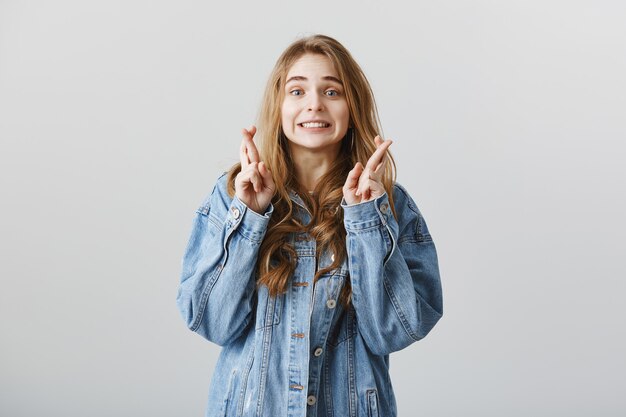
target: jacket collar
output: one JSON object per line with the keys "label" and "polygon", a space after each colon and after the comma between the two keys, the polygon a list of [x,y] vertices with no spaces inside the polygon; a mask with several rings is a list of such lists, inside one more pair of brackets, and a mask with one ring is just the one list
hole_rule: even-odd
{"label": "jacket collar", "polygon": [[308,211],[308,210],[301,197],[296,192],[291,189],[289,189],[289,196],[291,200],[303,208]]}

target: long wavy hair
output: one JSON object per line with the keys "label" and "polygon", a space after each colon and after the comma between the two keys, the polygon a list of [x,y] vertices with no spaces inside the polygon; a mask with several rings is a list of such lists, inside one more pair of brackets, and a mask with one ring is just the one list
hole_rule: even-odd
{"label": "long wavy hair", "polygon": [[[317,34],[299,39],[288,46],[278,59],[272,71],[265,89],[257,120],[257,131],[255,138],[261,159],[272,173],[276,188],[272,201],[274,208],[257,260],[257,285],[267,285],[270,296],[274,297],[287,291],[289,280],[296,268],[297,254],[289,238],[291,233],[308,232],[316,241],[316,257],[327,250],[336,255],[332,264],[317,271],[313,279],[314,283],[323,275],[339,267],[347,256],[346,235],[340,203],[343,196],[342,188],[349,172],[359,160],[364,166],[377,147],[373,139],[379,134],[383,137],[381,125],[372,89],[363,71],[345,47],[336,40],[328,36]],[[313,195],[309,194],[293,174],[295,170],[287,139],[283,131],[281,119],[281,108],[285,93],[286,77],[291,66],[306,53],[325,55],[332,62],[343,84],[349,111],[349,129],[342,141],[339,155],[329,169],[319,180]],[[396,165],[389,152],[383,175],[383,184],[388,196],[393,215],[397,217],[393,199],[392,187],[396,179]],[[302,224],[294,215],[294,204],[288,195],[291,189],[300,196],[311,213],[313,219],[307,224]],[[234,179],[241,169],[239,161],[229,170],[228,183],[228,192],[231,197],[235,196]],[[347,308],[351,301],[351,281],[347,278],[338,300]]]}

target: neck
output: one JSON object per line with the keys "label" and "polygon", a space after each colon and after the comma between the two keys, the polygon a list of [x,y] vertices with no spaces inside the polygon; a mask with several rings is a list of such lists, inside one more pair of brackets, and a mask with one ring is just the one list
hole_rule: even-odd
{"label": "neck", "polygon": [[293,160],[298,181],[306,190],[314,190],[318,184],[319,180],[330,168],[337,157],[340,149],[341,144],[337,143],[322,149],[312,149],[293,144],[291,144],[291,156]]}

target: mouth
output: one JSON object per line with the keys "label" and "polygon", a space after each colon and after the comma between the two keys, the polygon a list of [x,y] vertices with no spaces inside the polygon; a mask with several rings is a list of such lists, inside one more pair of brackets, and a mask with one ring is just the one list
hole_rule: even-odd
{"label": "mouth", "polygon": [[329,128],[331,125],[327,122],[322,121],[318,122],[309,122],[299,123],[298,126],[305,129],[310,130],[323,130]]}

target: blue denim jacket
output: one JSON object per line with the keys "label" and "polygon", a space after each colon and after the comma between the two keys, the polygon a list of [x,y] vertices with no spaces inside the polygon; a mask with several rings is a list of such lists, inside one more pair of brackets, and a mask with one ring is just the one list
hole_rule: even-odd
{"label": "blue denim jacket", "polygon": [[[236,197],[230,199],[226,190],[227,173],[223,173],[196,213],[190,237],[182,261],[182,272],[177,297],[177,306],[188,327],[211,342],[223,346],[211,381],[206,416],[246,416],[281,417],[286,416],[387,417],[396,416],[396,404],[389,374],[389,355],[425,337],[442,316],[442,293],[436,250],[423,217],[406,190],[396,182],[393,190],[398,219],[393,216],[386,193],[371,201],[350,205],[342,200],[348,257],[340,267],[322,276],[314,286],[312,281],[315,271],[331,264],[335,255],[325,252],[316,260],[315,240],[305,233],[292,234],[289,238],[298,255],[297,265],[286,293],[275,298],[268,297],[267,286],[256,290],[254,265],[274,207],[270,205],[263,215],[254,212]],[[352,284],[352,307],[346,310],[337,299],[347,278]],[[305,225],[311,218],[300,197],[292,192],[291,197]]]}

